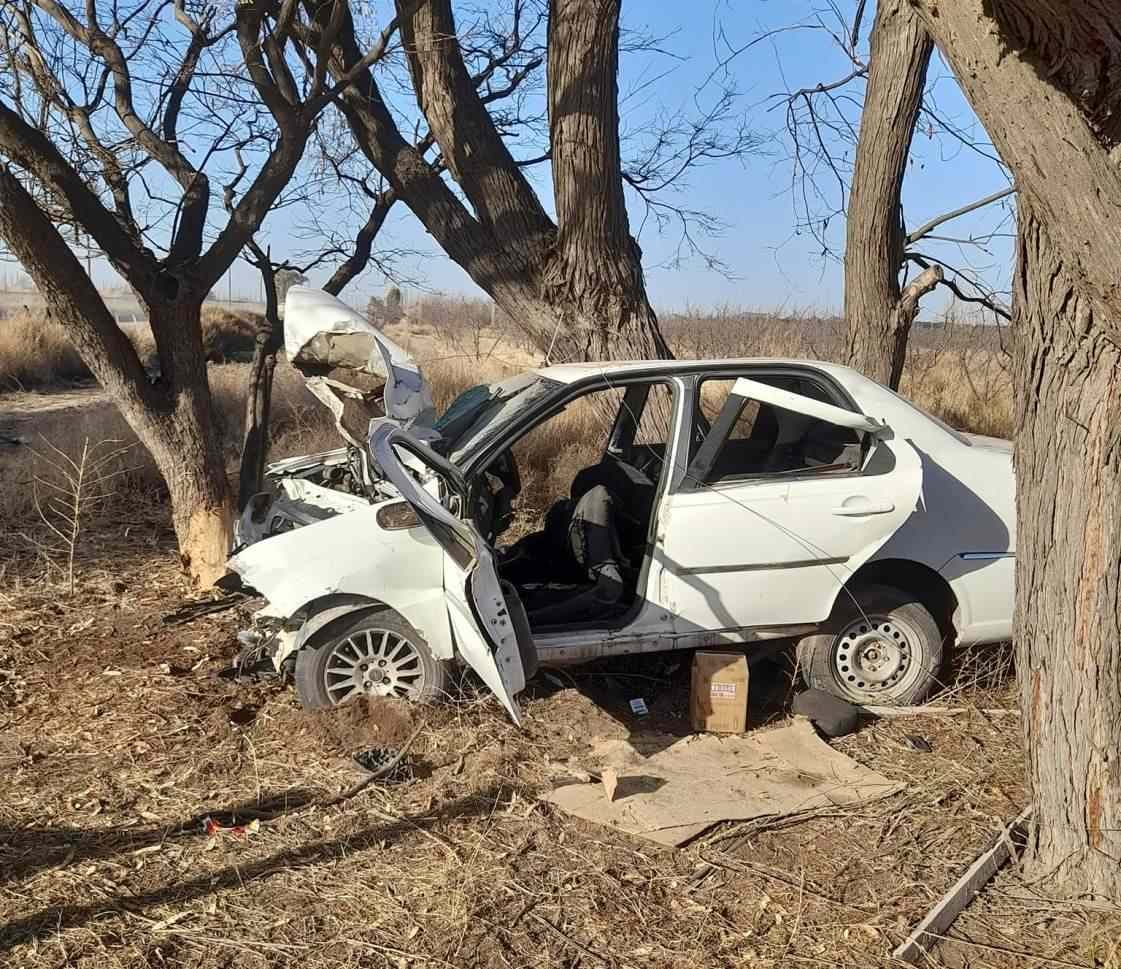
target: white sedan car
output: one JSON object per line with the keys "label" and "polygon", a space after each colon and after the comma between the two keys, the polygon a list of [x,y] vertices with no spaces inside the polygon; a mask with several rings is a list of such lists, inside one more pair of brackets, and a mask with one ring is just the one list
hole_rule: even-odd
{"label": "white sedan car", "polygon": [[[1011,635],[1015,546],[1014,483],[1009,443],[959,433],[846,366],[811,361],[766,359],[635,361],[548,366],[466,391],[437,419],[419,372],[403,352],[344,305],[316,291],[295,287],[287,302],[286,337],[290,357],[326,334],[365,343],[367,373],[382,373],[384,417],[370,421],[367,442],[339,423],[350,447],[271,466],[270,491],[256,497],[238,525],[240,548],[229,563],[238,580],[268,600],[242,641],[294,678],[299,698],[309,708],[337,704],[366,693],[432,699],[448,689],[457,663],[472,668],[518,720],[516,696],[536,669],[632,653],[711,647],[755,648],[774,639],[794,642],[807,683],[858,703],[915,703],[937,688],[946,646],[1008,639]],[[506,547],[500,543],[520,487],[518,444],[568,408],[591,408],[604,430],[597,460],[582,469],[526,536]],[[322,369],[320,389],[362,398]]]}

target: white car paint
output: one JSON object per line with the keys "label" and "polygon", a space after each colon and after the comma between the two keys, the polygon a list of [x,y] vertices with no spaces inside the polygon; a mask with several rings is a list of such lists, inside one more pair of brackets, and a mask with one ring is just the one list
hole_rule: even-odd
{"label": "white car paint", "polygon": [[[483,428],[474,427],[469,442],[441,458],[388,420],[371,423],[371,449],[361,456],[375,471],[363,494],[344,495],[304,478],[315,471],[315,460],[292,459],[269,470],[278,496],[270,507],[283,516],[294,502],[320,506],[321,519],[266,538],[248,528],[239,533],[251,543],[230,560],[230,567],[268,600],[258,619],[284,627],[272,659],[279,667],[327,617],[369,604],[388,605],[420,631],[437,659],[459,658],[475,669],[517,720],[516,695],[525,684],[527,655],[555,666],[610,655],[761,640],[810,632],[827,616],[852,575],[879,568],[881,577],[941,574],[957,601],[953,622],[960,644],[1006,639],[1011,632],[1015,540],[1014,495],[1010,445],[953,432],[887,389],[846,367],[812,361],[748,360],[644,361],[548,366],[503,383],[509,394],[524,394],[516,402],[503,397]],[[639,379],[662,379],[675,389],[672,439],[666,454],[667,474],[658,498],[637,593],[643,603],[624,626],[539,632],[531,637],[509,619],[509,600],[497,577],[490,548],[459,512],[466,503],[447,482],[468,479],[569,397]],[[850,429],[861,435],[863,462],[852,473],[759,478],[689,488],[685,416],[690,380],[712,374],[735,378],[733,393]],[[787,369],[835,386],[847,406],[836,406],[760,382],[757,375]],[[391,530],[379,524],[379,511],[405,498],[424,524]],[[322,466],[337,466],[349,460],[346,450],[322,455]]]}
{"label": "white car paint", "polygon": [[[432,415],[431,395],[418,367],[407,352],[355,310],[328,293],[305,286],[293,286],[286,292],[284,320],[285,350],[290,360],[296,360],[317,336],[360,334],[368,337],[369,352],[361,369],[370,374],[382,377],[386,382],[383,393],[385,415],[405,423],[430,420]],[[322,377],[312,377],[307,384],[330,407],[332,395],[345,391],[345,387]]]}
{"label": "white car paint", "polygon": [[[442,552],[434,537],[423,527],[387,530],[377,524],[378,511],[400,499],[384,500],[345,514],[332,515],[315,524],[273,535],[246,547],[230,559],[227,567],[268,599],[255,618],[259,621],[281,620],[299,628],[321,609],[334,606],[338,597],[388,605],[406,618],[425,638],[437,658],[451,660],[455,654],[443,585]],[[298,638],[286,641],[287,649],[273,656],[278,668],[302,640]]]}

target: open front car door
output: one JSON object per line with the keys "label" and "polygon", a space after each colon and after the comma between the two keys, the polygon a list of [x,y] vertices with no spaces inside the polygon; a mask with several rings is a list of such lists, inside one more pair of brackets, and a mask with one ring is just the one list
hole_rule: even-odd
{"label": "open front car door", "polygon": [[[512,586],[499,580],[492,551],[473,525],[445,507],[445,503],[457,512],[467,507],[466,485],[458,469],[389,420],[380,420],[370,424],[369,445],[374,462],[440,544],[444,552],[444,585],[449,615],[460,655],[499,699],[516,723],[520,724],[520,711],[514,698],[536,671],[536,653],[525,612]],[[411,455],[440,482],[443,502],[427,490],[402,463],[401,450]]]}

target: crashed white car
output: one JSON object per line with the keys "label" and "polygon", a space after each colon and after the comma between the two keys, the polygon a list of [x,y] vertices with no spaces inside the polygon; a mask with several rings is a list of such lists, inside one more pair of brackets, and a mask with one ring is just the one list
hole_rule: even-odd
{"label": "crashed white car", "polygon": [[[363,694],[431,699],[445,691],[458,664],[470,666],[518,720],[517,696],[535,669],[634,653],[722,646],[753,648],[778,640],[794,642],[807,683],[858,703],[917,703],[936,688],[946,646],[1004,640],[1011,635],[1015,542],[1013,470],[1008,442],[958,433],[850,368],[818,362],[768,359],[637,361],[549,366],[466,391],[437,419],[419,372],[404,353],[353,311],[323,293],[294,287],[286,303],[286,343],[293,358],[319,334],[352,341],[349,362],[378,377],[385,416],[369,420],[366,442],[343,424],[341,400],[360,401],[368,393],[335,378],[322,353],[320,396],[333,405],[348,448],[270,466],[268,491],[246,508],[230,570],[267,601],[243,640],[293,678],[300,700],[310,708],[337,704]],[[582,407],[599,416],[603,431],[598,460],[583,468],[525,537],[507,547],[500,543],[521,485],[517,455],[523,441],[566,409]]]}

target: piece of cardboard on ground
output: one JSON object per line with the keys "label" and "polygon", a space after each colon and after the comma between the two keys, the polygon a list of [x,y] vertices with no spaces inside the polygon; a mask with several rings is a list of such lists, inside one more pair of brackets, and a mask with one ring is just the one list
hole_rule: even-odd
{"label": "piece of cardboard on ground", "polygon": [[904,786],[864,767],[819,739],[809,721],[798,717],[786,725],[741,736],[692,735],[678,740],[645,757],[641,751],[648,746],[641,737],[603,742],[594,749],[601,767],[615,768],[619,776],[613,801],[608,801],[601,783],[580,783],[556,788],[546,799],[568,813],[670,846],[682,845],[719,821],[786,816],[831,805],[852,806],[887,797]]}

